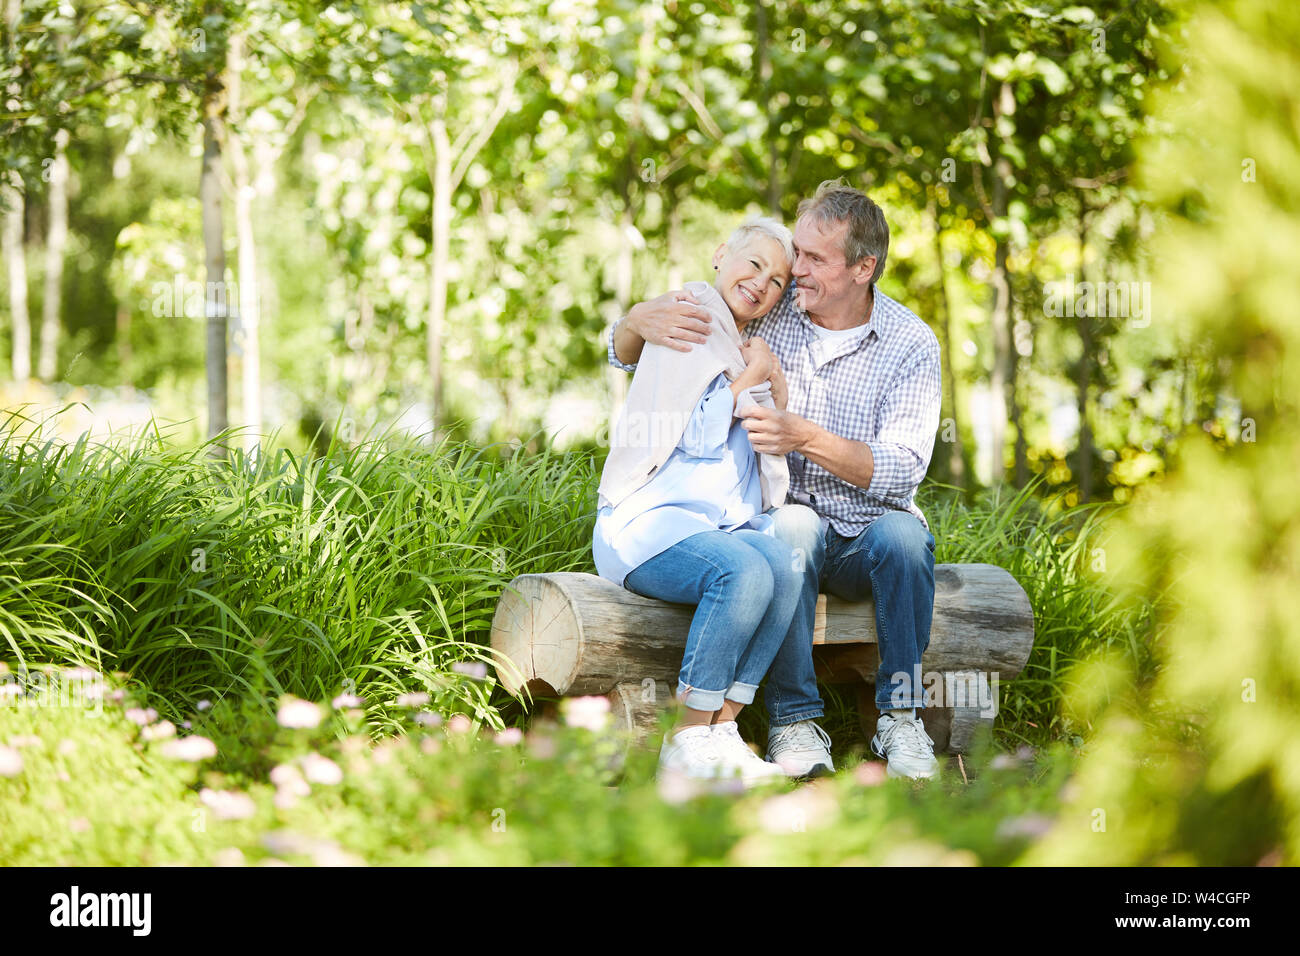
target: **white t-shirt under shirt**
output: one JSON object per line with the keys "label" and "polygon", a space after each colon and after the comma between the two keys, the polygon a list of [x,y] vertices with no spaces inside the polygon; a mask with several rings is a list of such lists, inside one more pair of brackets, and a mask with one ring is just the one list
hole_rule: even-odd
{"label": "white t-shirt under shirt", "polygon": [[813,346],[814,364],[819,367],[827,361],[839,348],[842,344],[862,336],[870,327],[869,323],[841,330],[833,330],[822,327],[814,322],[809,322],[819,340]]}

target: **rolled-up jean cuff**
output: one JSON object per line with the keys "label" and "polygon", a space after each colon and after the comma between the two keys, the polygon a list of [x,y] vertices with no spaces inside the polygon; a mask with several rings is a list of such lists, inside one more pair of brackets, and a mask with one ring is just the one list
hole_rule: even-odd
{"label": "rolled-up jean cuff", "polygon": [[734,682],[725,694],[725,698],[734,702],[747,705],[752,703],[759,686],[740,682]]}
{"label": "rolled-up jean cuff", "polygon": [[686,707],[694,710],[713,712],[721,710],[726,692],[722,690],[713,691],[696,688],[689,688],[683,683],[679,682],[677,689],[677,698]]}
{"label": "rolled-up jean cuff", "polygon": [[773,717],[769,717],[769,728],[785,726],[806,720],[816,720],[824,717],[824,710],[820,708],[792,715],[786,715],[779,718]]}
{"label": "rolled-up jean cuff", "polygon": [[895,710],[915,709],[919,710],[925,708],[925,696],[923,695],[918,699],[910,702],[902,700],[895,700],[887,697],[884,701],[877,699],[876,704],[876,708],[883,713],[888,711]]}

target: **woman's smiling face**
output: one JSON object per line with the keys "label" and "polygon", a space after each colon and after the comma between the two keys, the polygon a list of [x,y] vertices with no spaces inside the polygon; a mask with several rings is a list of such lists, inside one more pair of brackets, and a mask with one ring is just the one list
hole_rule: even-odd
{"label": "woman's smiling face", "polygon": [[780,243],[771,237],[759,235],[751,238],[749,242],[737,249],[729,249],[725,243],[715,252],[714,265],[718,267],[718,276],[715,285],[738,323],[742,324],[767,314],[779,301],[790,279],[790,267]]}

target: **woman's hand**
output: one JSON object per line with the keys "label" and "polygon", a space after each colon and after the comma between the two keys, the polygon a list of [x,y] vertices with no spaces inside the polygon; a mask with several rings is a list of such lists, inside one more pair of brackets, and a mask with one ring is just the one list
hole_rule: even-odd
{"label": "woman's hand", "polygon": [[741,393],[751,387],[772,379],[774,370],[779,370],[779,365],[765,342],[760,338],[755,337],[742,344],[741,349],[742,357],[746,363],[746,368],[731,385],[731,390],[737,402]]}
{"label": "woman's hand", "polygon": [[771,381],[773,403],[779,410],[785,410],[788,399],[788,387],[779,361],[762,338],[753,337],[741,347],[747,361],[766,369],[766,375],[758,381]]}
{"label": "woman's hand", "polygon": [[746,372],[754,371],[754,383],[765,381],[771,378],[774,368],[778,367],[777,360],[764,340],[756,336],[742,344],[741,348],[742,356],[746,362]]}

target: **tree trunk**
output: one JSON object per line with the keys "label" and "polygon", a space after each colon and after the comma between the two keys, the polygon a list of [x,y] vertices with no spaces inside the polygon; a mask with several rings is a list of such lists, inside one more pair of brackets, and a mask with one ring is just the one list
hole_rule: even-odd
{"label": "tree trunk", "polygon": [[933,228],[933,240],[938,272],[938,287],[941,310],[940,327],[943,337],[943,375],[948,416],[952,422],[952,433],[954,440],[948,444],[948,470],[953,483],[964,487],[966,476],[964,451],[959,420],[956,379],[952,362],[952,329],[951,306],[946,286],[946,268],[943,255],[941,231],[932,205],[930,215]]}
{"label": "tree trunk", "polygon": [[[1092,435],[1089,419],[1089,400],[1091,379],[1093,344],[1093,307],[1077,309],[1076,326],[1081,341],[1081,352],[1076,375],[1076,404],[1079,421],[1079,434],[1077,450],[1076,475],[1079,493],[1079,503],[1086,503],[1091,500],[1092,488]],[[1079,225],[1079,283],[1086,281],[1087,209],[1086,205],[1081,199]],[[1089,302],[1095,303],[1095,295]]]}
{"label": "tree trunk", "polygon": [[682,224],[680,198],[675,189],[665,186],[665,199],[669,204],[667,220],[666,252],[667,266],[667,285],[669,289],[680,289],[684,283],[684,277],[682,269],[682,256],[679,249]]}
{"label": "tree trunk", "polygon": [[451,149],[444,118],[435,116],[430,126],[434,155],[432,191],[432,240],[428,278],[429,296],[426,350],[429,381],[432,424],[435,432],[442,422],[443,412],[443,368],[442,357],[448,281],[447,277],[451,223],[451,176],[452,162]]}
{"label": "tree trunk", "polygon": [[[234,176],[234,209],[237,244],[239,323],[242,342],[242,390],[243,446],[249,454],[255,454],[262,437],[262,420],[260,396],[260,321],[256,247],[253,227],[252,206],[255,190],[251,183],[244,143],[236,125],[227,126],[228,145]],[[229,40],[229,107],[235,124],[242,119],[241,104],[244,37],[236,33]]]}
{"label": "tree trunk", "polygon": [[768,170],[767,203],[772,214],[779,217],[781,196],[780,179],[778,167],[780,157],[778,149],[777,136],[779,131],[773,121],[772,93],[771,88],[773,70],[769,53],[770,37],[765,0],[759,0],[756,4],[756,59],[761,90],[761,104],[767,123]]}
{"label": "tree trunk", "polygon": [[131,335],[131,314],[129,309],[119,303],[116,311],[115,334],[115,340],[119,369],[120,392],[125,399],[132,391],[133,383],[130,371],[132,352],[130,339]]}
{"label": "tree trunk", "polygon": [[[210,86],[203,103],[204,144],[200,186],[205,257],[206,286],[205,291],[208,434],[210,439],[228,428],[227,337],[228,295],[225,283],[225,261],[221,199],[220,168],[221,160],[219,87]],[[215,457],[225,457],[225,449],[214,443],[209,452]]]}
{"label": "tree trunk", "polygon": [[[998,237],[996,241],[995,264],[992,280],[994,297],[991,319],[994,355],[990,383],[991,394],[992,458],[991,482],[996,484],[1004,480],[1004,453],[1006,426],[1009,418],[1007,406],[1007,388],[1011,358],[1009,336],[1010,284],[1007,272],[1008,244],[1006,237]],[[1005,214],[1005,189],[995,185],[995,209],[1000,192],[1002,209],[999,215]]]}
{"label": "tree trunk", "polygon": [[54,380],[57,369],[57,350],[60,325],[62,281],[67,238],[67,187],[69,176],[69,166],[66,153],[70,133],[65,129],[59,129],[54,136],[55,150],[50,167],[49,192],[49,223],[46,244],[46,259],[38,373],[40,379],[47,382]]}
{"label": "tree trunk", "polygon": [[1021,356],[1013,332],[1010,353],[1010,372],[1008,386],[1010,413],[1010,420],[1015,433],[1014,450],[1014,479],[1016,487],[1022,488],[1028,483],[1027,444],[1024,432],[1023,411],[1020,403],[1018,390]]}
{"label": "tree trunk", "polygon": [[6,209],[4,215],[3,243],[8,277],[10,311],[13,323],[12,344],[12,375],[17,382],[24,383],[31,375],[31,343],[26,262],[24,245],[25,225],[25,204],[21,176],[14,170],[9,175],[9,182],[5,190]]}

